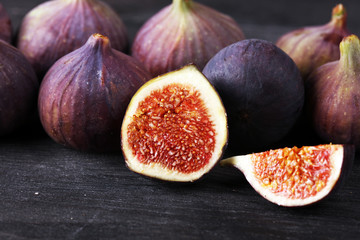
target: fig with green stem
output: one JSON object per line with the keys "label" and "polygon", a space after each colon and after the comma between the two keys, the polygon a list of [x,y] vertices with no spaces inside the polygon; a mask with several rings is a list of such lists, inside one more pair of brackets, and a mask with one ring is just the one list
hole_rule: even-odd
{"label": "fig with green stem", "polygon": [[305,81],[314,69],[330,61],[338,60],[340,56],[339,49],[339,44],[345,36],[349,35],[350,33],[347,28],[347,12],[345,8],[342,4],[339,4],[333,8],[332,13],[331,21],[325,25],[304,27],[302,28],[288,33],[279,38],[276,45],[286,52],[296,63]]}
{"label": "fig with green stem", "polygon": [[355,35],[350,35],[343,40],[340,44],[340,50],[341,56],[339,60],[325,64],[315,70],[306,83],[306,100],[307,112],[316,132],[322,139],[336,143],[349,143],[353,144],[360,150],[360,43],[359,38]]}

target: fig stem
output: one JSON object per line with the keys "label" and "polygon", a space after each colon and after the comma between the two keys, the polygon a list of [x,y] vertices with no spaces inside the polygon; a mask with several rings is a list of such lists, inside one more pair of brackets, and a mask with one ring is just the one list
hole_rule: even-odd
{"label": "fig stem", "polygon": [[345,29],[347,24],[347,12],[345,8],[342,4],[339,4],[335,6],[332,11],[332,16],[330,24],[336,27],[341,29]]}
{"label": "fig stem", "polygon": [[187,11],[191,6],[193,2],[192,0],[173,0],[173,1],[172,5],[174,10]]}
{"label": "fig stem", "polygon": [[221,161],[220,162],[220,166],[234,166],[238,165],[238,163],[240,160],[241,156],[236,156],[228,158],[227,158]]}
{"label": "fig stem", "polygon": [[341,55],[340,60],[344,66],[348,69],[352,69],[354,71],[360,71],[360,41],[358,37],[353,34],[346,37],[341,41],[340,46],[340,51]]}

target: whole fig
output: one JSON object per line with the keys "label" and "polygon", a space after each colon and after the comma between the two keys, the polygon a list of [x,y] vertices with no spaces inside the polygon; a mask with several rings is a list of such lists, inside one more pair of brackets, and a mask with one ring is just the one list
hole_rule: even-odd
{"label": "whole fig", "polygon": [[127,106],[132,96],[141,85],[150,79],[150,75],[138,61],[121,52],[111,48],[109,38],[99,34],[93,34],[83,46],[59,59],[49,70],[42,81],[39,94],[38,105],[41,123],[48,135],[60,144],[84,151],[97,151],[102,152],[120,149],[120,133],[121,123]]}
{"label": "whole fig", "polygon": [[12,33],[12,29],[11,20],[5,9],[1,3],[0,4],[0,39],[5,41],[9,43],[11,42]]}
{"label": "whole fig", "polygon": [[233,43],[244,39],[244,34],[236,22],[230,17],[208,7],[190,0],[173,0],[172,4],[164,8],[145,23],[138,32],[135,38],[132,48],[132,55],[145,65],[148,70],[154,76],[168,72],[179,68],[190,63],[196,64],[199,69],[203,69],[208,60],[220,50],[226,46]]}
{"label": "whole fig", "polygon": [[328,142],[339,143],[348,143],[353,144],[360,150],[360,42],[358,37],[353,34],[343,39],[340,45],[340,50],[341,56],[339,60],[325,64],[316,69],[310,76],[306,84],[306,107],[311,121],[317,134],[323,139]]}
{"label": "whole fig", "polygon": [[48,69],[61,57],[74,50],[82,46],[92,34],[99,33],[109,37],[112,43],[112,47],[120,51],[125,51],[128,46],[128,39],[126,29],[120,17],[106,4],[98,0],[55,0],[48,1],[39,5],[30,11],[24,18],[20,27],[17,45],[33,66],[39,78],[43,77]]}
{"label": "whole fig", "polygon": [[17,49],[4,41],[0,40],[0,135],[8,134],[16,130],[28,121],[32,120],[36,113],[36,103],[39,84],[34,71],[31,65],[22,53]]}
{"label": "whole fig", "polygon": [[221,50],[208,62],[203,71],[204,74],[215,87],[219,93],[224,103],[229,120],[229,149],[233,149],[239,151],[259,150],[282,139],[291,129],[300,115],[302,111],[304,100],[304,84],[298,69],[292,59],[280,49],[270,42],[264,40],[254,39],[248,39],[233,44]]}
{"label": "whole fig", "polygon": [[347,28],[347,14],[346,10],[342,4],[339,4],[333,8],[331,21],[325,25],[317,26],[311,26],[302,28],[288,33],[279,38],[276,45],[286,52],[296,63],[305,81],[311,72],[325,63],[339,59],[340,55],[339,50],[339,44],[344,37],[350,34]]}

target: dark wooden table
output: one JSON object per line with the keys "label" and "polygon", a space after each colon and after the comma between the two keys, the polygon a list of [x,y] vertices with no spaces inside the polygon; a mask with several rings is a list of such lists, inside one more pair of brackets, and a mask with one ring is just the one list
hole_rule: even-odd
{"label": "dark wooden table", "polygon": [[[180,184],[157,181],[139,176],[126,168],[121,153],[103,154],[83,153],[63,147],[53,142],[44,132],[40,126],[36,126],[22,132],[0,139],[0,239],[360,239],[360,160],[358,154],[348,180],[340,190],[325,200],[313,206],[302,208],[283,208],[266,201],[252,189],[240,172],[230,168],[215,167],[203,180],[190,184]],[[244,1],[214,0],[202,2],[234,17],[242,27],[248,38],[260,38],[274,42],[283,33],[301,26],[323,24],[329,21],[331,9],[339,2],[326,0],[318,1],[303,0],[294,2],[285,0],[274,1],[262,0]],[[120,14],[128,28],[131,40],[142,24],[162,7],[170,3],[170,0],[142,1],[108,0],[107,2]],[[7,0],[2,2],[11,16],[14,29],[17,29],[24,15],[43,0]],[[356,34],[360,34],[360,0],[342,1],[348,9],[348,24],[351,31]],[[284,140],[285,144],[309,144],[317,141],[314,135],[295,130]]]}

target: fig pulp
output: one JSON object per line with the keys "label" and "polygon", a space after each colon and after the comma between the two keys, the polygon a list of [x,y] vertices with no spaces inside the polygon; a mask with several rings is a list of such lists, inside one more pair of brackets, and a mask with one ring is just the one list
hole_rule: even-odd
{"label": "fig pulp", "polygon": [[40,86],[38,105],[41,122],[47,134],[59,143],[79,150],[103,152],[107,151],[120,150],[120,133],[121,123],[127,106],[132,96],[139,87],[151,78],[149,74],[140,63],[131,57],[111,48],[109,38],[99,34],[93,34],[84,46],[66,55],[57,61],[49,70]]}
{"label": "fig pulp", "polygon": [[347,27],[347,15],[346,10],[342,4],[339,4],[333,8],[331,21],[325,25],[317,26],[311,26],[302,28],[288,33],[279,38],[276,45],[286,52],[296,63],[304,79],[305,80],[313,70],[325,63],[339,59],[339,44],[343,38],[349,34]]}
{"label": "fig pulp", "polygon": [[195,64],[199,69],[203,69],[208,60],[216,53],[224,47],[230,44],[238,41],[244,39],[243,32],[235,21],[230,17],[208,7],[190,0],[173,0],[172,4],[166,7],[147,21],[141,28],[137,34],[133,43],[132,50],[132,55],[145,65],[148,70],[154,77],[161,74],[174,70],[191,63]]}
{"label": "fig pulp", "polygon": [[335,187],[339,186],[348,173],[352,165],[355,152],[353,146],[337,145],[328,144],[328,145],[307,146],[299,148],[295,147],[272,150],[229,158],[221,161],[221,165],[232,165],[242,171],[248,181],[256,191],[266,199],[278,205],[290,207],[308,205],[320,201],[331,193]]}
{"label": "fig pulp", "polygon": [[[302,110],[304,99],[304,85],[298,69],[292,59],[272,43],[264,40],[252,39],[248,39],[233,44],[223,49],[218,53],[208,62],[203,71],[204,74],[215,87],[219,93],[223,101],[228,114],[229,126],[229,148],[240,152],[259,150],[281,139],[288,133],[295,123]],[[236,142],[240,145],[232,146],[231,144]]]}
{"label": "fig pulp", "polygon": [[133,171],[148,176],[169,181],[189,182],[197,180],[211,169],[220,158],[227,141],[227,127],[226,112],[218,95],[213,87],[195,66],[189,65],[179,70],[171,72],[153,79],[148,82],[139,89],[132,98],[125,115],[121,131],[122,147],[123,153],[127,166]]}
{"label": "fig pulp", "polygon": [[340,44],[340,48],[341,56],[339,60],[325,64],[316,69],[309,78],[306,85],[306,92],[307,112],[316,132],[322,139],[336,143],[346,143],[353,144],[360,150],[360,42],[358,37],[354,35],[350,35],[343,40]]}
{"label": "fig pulp", "polygon": [[29,60],[33,66],[39,78],[42,79],[48,69],[61,57],[82,46],[92,34],[99,33],[107,37],[111,40],[112,46],[115,50],[123,51],[127,49],[128,45],[127,31],[120,17],[106,4],[101,1],[95,0],[56,0],[52,1],[47,1],[39,5],[26,14],[21,24],[18,39],[17,46]]}
{"label": "fig pulp", "polygon": [[11,43],[12,31],[12,27],[10,18],[2,4],[0,2],[0,39],[6,41],[7,43]]}
{"label": "fig pulp", "polygon": [[33,118],[36,114],[36,103],[39,85],[36,75],[31,65],[22,53],[17,49],[4,41],[0,40],[0,117],[0,136],[11,133],[12,131],[16,130]]}

